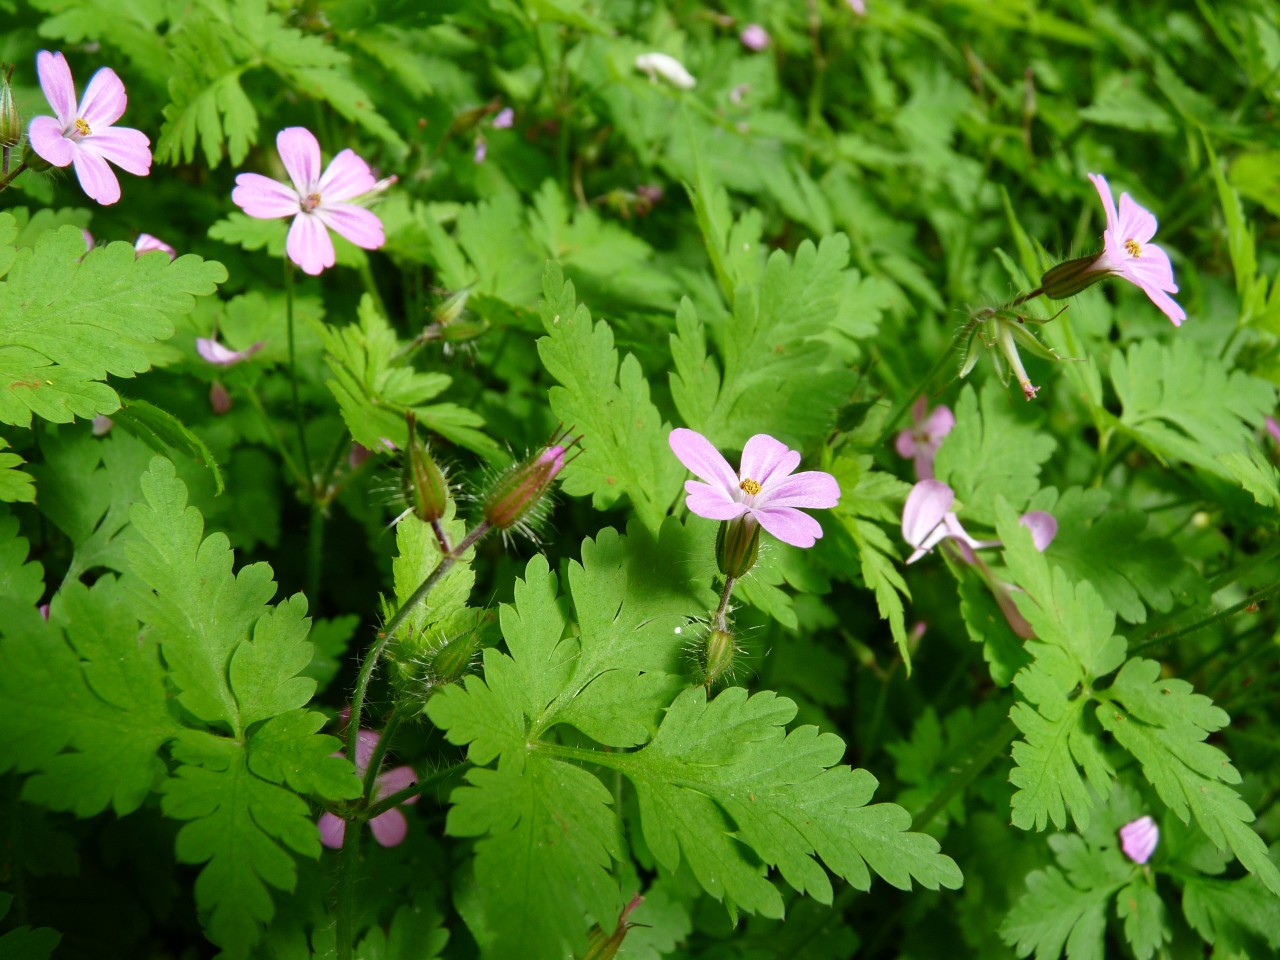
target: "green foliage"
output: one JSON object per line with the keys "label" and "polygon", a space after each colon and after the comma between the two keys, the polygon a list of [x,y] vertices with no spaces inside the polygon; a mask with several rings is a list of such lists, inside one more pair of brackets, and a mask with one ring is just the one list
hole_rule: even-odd
{"label": "green foliage", "polygon": [[189,254],[170,264],[160,257],[136,258],[130,244],[113,243],[85,253],[82,232],[66,227],[42,234],[33,247],[14,247],[18,224],[11,215],[0,212],[0,334],[5,344],[0,350],[0,422],[28,427],[33,414],[57,423],[114,412],[121,404],[114,390],[105,383],[107,376],[132,377],[152,367],[147,347],[174,334],[173,319],[192,310],[195,297],[210,295],[227,276],[221,265]]}
{"label": "green foliage", "polygon": [[10,445],[6,438],[0,437],[0,501],[34,503],[36,494],[34,478],[28,473],[19,468],[26,462],[22,456],[16,453],[5,452]]}

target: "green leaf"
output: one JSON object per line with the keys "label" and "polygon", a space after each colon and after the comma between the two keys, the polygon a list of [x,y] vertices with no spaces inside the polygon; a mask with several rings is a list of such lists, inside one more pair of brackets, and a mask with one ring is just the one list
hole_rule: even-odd
{"label": "green leaf", "polygon": [[582,453],[563,472],[563,490],[572,495],[591,494],[596,509],[611,507],[623,494],[629,497],[638,517],[650,531],[656,534],[686,472],[666,443],[671,429],[650,399],[650,389],[637,359],[629,353],[619,362],[611,328],[606,322],[593,323],[586,305],[576,303],[573,284],[564,281],[561,267],[552,261],[545,269],[540,314],[547,335],[538,340],[538,352],[543,364],[559,385],[550,389],[551,408],[559,419],[583,435]]}
{"label": "green leaf", "polygon": [[[136,258],[131,244],[116,242],[85,252],[83,236],[78,228],[64,227],[41,235],[34,248],[18,249],[0,289],[0,422],[29,426],[32,414],[57,423],[116,411],[121,401],[104,382],[108,375],[131,377],[152,367],[148,347],[173,335],[173,319],[193,310],[196,296],[208,296],[227,275],[222,265],[187,254],[170,263],[163,257]],[[0,231],[14,223],[12,215],[0,213]]]}
{"label": "green leaf", "polygon": [[1275,954],[1280,948],[1280,901],[1253,876],[1237,880],[1221,880],[1190,874],[1184,880],[1182,908],[1188,923],[1219,953],[1249,957],[1261,957]]}
{"label": "green leaf", "polygon": [[352,799],[361,796],[361,782],[352,764],[343,757],[332,755],[342,749],[341,741],[335,737],[315,734],[328,722],[324,715],[316,711],[292,710],[268,720],[255,731],[248,743],[247,757],[250,771],[263,779],[273,783],[284,784],[297,791],[331,799]]}
{"label": "green leaf", "polygon": [[964,505],[963,518],[994,525],[996,497],[1001,497],[1020,509],[1039,487],[1038,477],[1042,465],[1055,450],[1054,438],[1037,430],[1028,422],[1029,414],[1019,414],[1009,402],[1007,393],[995,380],[984,384],[980,400],[971,384],[965,386],[955,407],[956,424],[938,450],[934,465],[937,478],[950,485]]}
{"label": "green leaf", "polygon": [[1147,960],[1172,938],[1166,919],[1164,904],[1156,890],[1143,878],[1135,878],[1117,896],[1117,914],[1124,922],[1125,937],[1138,960]]}
{"label": "green leaf", "polygon": [[1280,509],[1280,473],[1256,444],[1250,444],[1246,452],[1233,452],[1219,455],[1218,460],[1226,471],[1249,493],[1259,505],[1274,510]]}
{"label": "green leaf", "polygon": [[35,479],[28,473],[18,468],[27,461],[17,453],[5,452],[10,446],[9,441],[0,436],[0,501],[34,503],[36,498]]}
{"label": "green leaf", "polygon": [[44,592],[44,569],[38,562],[28,562],[30,545],[28,540],[21,536],[18,518],[9,514],[7,508],[0,507],[0,597],[19,605],[34,608]]}
{"label": "green leaf", "polygon": [[207,445],[175,416],[146,401],[121,397],[121,407],[111,416],[114,423],[138,438],[154,451],[163,456],[173,452],[183,454],[196,463],[209,469],[214,479],[215,496],[221,495],[225,488],[222,472]]}

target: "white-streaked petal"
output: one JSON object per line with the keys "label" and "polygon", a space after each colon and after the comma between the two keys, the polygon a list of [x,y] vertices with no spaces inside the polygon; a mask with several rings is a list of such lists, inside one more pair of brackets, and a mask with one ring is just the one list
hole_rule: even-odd
{"label": "white-streaked petal", "polygon": [[310,131],[302,127],[289,127],[280,131],[277,136],[277,147],[285,168],[300,196],[305,197],[316,191],[321,172],[321,154],[319,142]]}
{"label": "white-streaked petal", "polygon": [[81,145],[73,144],[74,153],[73,162],[77,177],[86,195],[103,205],[115,204],[120,198],[121,192],[118,180],[105,159]]}
{"label": "white-streaked petal", "polygon": [[1141,244],[1145,244],[1155,235],[1157,227],[1156,217],[1150,212],[1136,203],[1128,193],[1124,192],[1120,197],[1117,233],[1122,241],[1135,240]]}
{"label": "white-streaked petal", "polygon": [[1020,517],[1019,522],[1031,532],[1034,544],[1038,551],[1044,552],[1054,539],[1058,531],[1058,522],[1052,514],[1044,511],[1030,511]]}
{"label": "white-streaked petal", "polygon": [[71,141],[63,136],[63,129],[58,120],[48,116],[39,116],[32,119],[28,131],[28,137],[31,148],[39,156],[54,166],[65,167],[73,162],[75,151]]}
{"label": "white-streaked petal", "polygon": [[772,483],[779,483],[792,473],[799,464],[801,457],[799,453],[791,450],[782,442],[767,434],[756,434],[749,439],[744,448],[738,475],[741,479],[751,479],[765,487]]}
{"label": "white-streaked petal", "polygon": [[841,491],[838,483],[832,475],[821,471],[807,471],[790,475],[757,496],[755,502],[756,509],[777,507],[832,508],[838,505]]}
{"label": "white-streaked petal", "polygon": [[687,494],[686,507],[694,514],[708,519],[719,520],[733,519],[748,511],[747,504],[732,499],[727,493],[717,485],[703,483],[699,481],[686,481],[685,487]]}
{"label": "white-streaked petal", "polygon": [[149,139],[138,130],[120,127],[106,127],[80,143],[81,149],[96,153],[127,172],[136,176],[149,176],[152,159]]}
{"label": "white-streaked petal", "polygon": [[732,499],[739,483],[738,475],[710,441],[695,431],[685,428],[676,428],[669,434],[669,446],[682,465],[700,479],[724,491],[727,499]]}
{"label": "white-streaked petal", "polygon": [[1108,231],[1114,232],[1118,221],[1118,217],[1112,193],[1106,178],[1102,175],[1089,173],[1088,177],[1093,183],[1103,203],[1106,220],[1106,227]]}
{"label": "white-streaked petal", "polygon": [[373,213],[365,208],[349,204],[331,204],[325,203],[315,210],[315,215],[327,226],[355,245],[364,249],[377,249],[385,243],[385,234],[381,220]]}
{"label": "white-streaked petal", "polygon": [[764,529],[779,540],[790,545],[802,548],[810,548],[823,535],[821,526],[816,519],[794,508],[771,506],[752,510],[752,514]]}
{"label": "white-streaked petal", "polygon": [[335,254],[332,242],[327,229],[321,220],[313,214],[299,213],[292,222],[286,242],[286,251],[293,262],[309,275],[318,275],[325,269],[333,266],[335,262]]}
{"label": "white-streaked petal", "polygon": [[57,116],[60,130],[65,129],[76,117],[76,100],[74,84],[68,63],[61,52],[40,51],[36,58],[37,70],[42,91]]}
{"label": "white-streaked petal", "polygon": [[127,105],[127,97],[124,85],[118,76],[111,68],[103,67],[96,71],[86,87],[78,109],[78,114],[88,124],[92,136],[96,136],[100,130],[111,127],[123,114]]}
{"label": "white-streaked petal", "polygon": [[367,193],[374,189],[377,182],[367,163],[350,149],[345,149],[335,156],[320,178],[316,188],[325,204],[349,200]]}
{"label": "white-streaked petal", "polygon": [[300,211],[300,198],[294,188],[256,173],[240,173],[235,180],[237,185],[232,192],[232,201],[241,207],[248,216],[261,219],[273,219],[297,215]]}
{"label": "white-streaked petal", "polygon": [[913,487],[904,504],[902,523],[902,538],[920,553],[928,549],[947,533],[942,524],[955,498],[954,491],[946,484],[935,479],[927,479],[919,482]]}

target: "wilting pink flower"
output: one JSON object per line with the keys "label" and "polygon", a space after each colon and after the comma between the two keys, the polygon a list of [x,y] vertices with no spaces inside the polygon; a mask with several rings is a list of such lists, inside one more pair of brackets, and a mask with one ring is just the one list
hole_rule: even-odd
{"label": "wilting pink flower", "polygon": [[264,347],[264,341],[258,341],[244,350],[236,351],[232,350],[213,339],[205,338],[196,338],[197,353],[207,362],[214,365],[227,367],[232,366],[245,360]]}
{"label": "wilting pink flower", "polygon": [[161,251],[167,253],[170,260],[176,259],[177,253],[174,248],[156,237],[147,233],[141,233],[135,244],[135,255],[140,256],[145,253],[155,251]]}
{"label": "wilting pink flower", "polygon": [[[955,499],[954,491],[946,484],[935,479],[927,479],[916,483],[903,506],[902,533],[904,540],[915,549],[905,562],[914,563],[945,539],[955,540],[960,557],[970,564],[976,563],[975,550],[1002,546],[999,540],[979,541],[970,536],[950,509]],[[1043,552],[1057,535],[1057,519],[1043,511],[1031,511],[1020,517],[1020,523],[1030,531],[1037,550]]]}
{"label": "wilting pink flower", "polygon": [[[407,834],[407,820],[399,808],[393,808],[369,820],[369,827],[376,841],[384,847],[393,847],[402,842]],[[374,801],[382,799],[418,782],[412,767],[405,765],[377,774]],[[332,849],[341,848],[345,835],[346,821],[327,811],[318,820],[322,843]],[[362,729],[358,732],[355,765],[359,776],[364,777],[380,736],[376,731]],[[401,806],[415,804],[419,798],[415,795],[403,801]],[[340,751],[332,756],[344,756]]]}
{"label": "wilting pink flower", "polygon": [[1141,866],[1147,863],[1157,847],[1159,839],[1159,829],[1151,816],[1145,815],[1124,825],[1119,831],[1122,851],[1130,859]]}
{"label": "wilting pink flower", "polygon": [[1103,272],[1121,277],[1135,284],[1178,326],[1186,317],[1185,311],[1167,294],[1178,292],[1169,258],[1163,249],[1149,242],[1156,232],[1157,221],[1154,215],[1137,204],[1127,192],[1121,194],[1118,214],[1107,180],[1102,175],[1088,174],[1103,202],[1107,225],[1104,234],[1104,251],[1097,259],[1089,272]]}
{"label": "wilting pink flower", "polygon": [[508,129],[512,127],[514,122],[514,113],[512,108],[508,107],[502,109],[494,118],[491,124],[493,128],[500,129]]}
{"label": "wilting pink flower", "polygon": [[740,40],[744,47],[755,52],[763,51],[769,46],[770,38],[764,27],[758,24],[752,23],[743,28],[740,34]]}
{"label": "wilting pink flower", "polygon": [[281,130],[277,137],[278,150],[293,186],[283,184],[256,173],[242,173],[237,176],[231,199],[250,216],[262,219],[293,217],[286,244],[288,257],[309,275],[317,275],[335,263],[335,253],[328,230],[332,229],[357,246],[366,249],[378,249],[385,241],[383,226],[378,217],[367,209],[349,202],[376,189],[378,185],[367,163],[349,149],[341,150],[322,173],[320,146],[313,134],[301,126]]}
{"label": "wilting pink flower", "polygon": [[800,454],[769,435],[758,434],[750,438],[744,448],[740,468],[737,472],[707,439],[693,430],[677,427],[669,436],[670,447],[683,465],[702,481],[686,481],[688,510],[707,519],[730,520],[746,515],[779,540],[797,547],[811,547],[823,533],[819,523],[799,509],[831,508],[836,506],[840,497],[839,485],[832,475],[819,471],[794,472],[801,459]]}
{"label": "wilting pink flower", "polygon": [[113,126],[126,109],[127,101],[124,85],[111,68],[100,68],[91,78],[78,105],[74,83],[65,56],[41,50],[37,55],[37,70],[44,93],[57,117],[38,116],[31,121],[28,136],[32,150],[55,167],[73,165],[82,189],[92,199],[104,205],[116,203],[121,197],[119,182],[107,161],[134,175],[148,176],[152,160],[149,139],[138,130]]}
{"label": "wilting pink flower", "polygon": [[933,462],[938,449],[955,424],[954,414],[946,405],[940,405],[929,413],[927,398],[921,396],[911,408],[912,427],[898,433],[894,446],[900,456],[914,460],[915,472],[918,480],[932,479],[934,475]]}

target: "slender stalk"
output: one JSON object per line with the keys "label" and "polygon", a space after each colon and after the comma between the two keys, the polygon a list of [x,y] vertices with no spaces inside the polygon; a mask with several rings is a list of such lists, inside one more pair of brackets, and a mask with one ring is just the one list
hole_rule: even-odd
{"label": "slender stalk", "polygon": [[950,801],[976,779],[994,760],[1003,755],[1019,731],[1011,719],[1006,719],[970,758],[967,763],[952,776],[944,787],[914,819],[911,829],[918,832],[930,823],[936,815],[942,811]]}
{"label": "slender stalk", "polygon": [[11,172],[4,176],[0,176],[0,191],[8,188],[12,181],[27,168],[27,162],[24,160],[15,168]]}
{"label": "slender stalk", "polygon": [[470,761],[462,760],[444,767],[396,792],[380,799],[366,809],[363,817],[370,820],[416,796],[422,796],[425,791],[473,766]]}
{"label": "slender stalk", "polygon": [[726,616],[728,604],[732,590],[736,582],[736,578],[732,576],[726,576],[726,581],[721,596],[718,608],[715,614],[715,628],[724,632],[728,632],[728,625]]}
{"label": "slender stalk", "polygon": [[402,705],[397,703],[386,723],[370,757],[364,774],[363,785],[363,792],[366,808],[375,796],[377,778],[390,744],[402,722],[404,714]]}
{"label": "slender stalk", "polygon": [[1268,596],[1280,591],[1280,581],[1264,587],[1245,599],[1219,611],[1188,626],[1162,636],[1156,637],[1131,648],[1131,653],[1137,653],[1156,645],[1170,643],[1174,640],[1198,631],[1238,613]]}
{"label": "slender stalk", "polygon": [[262,423],[264,431],[268,439],[297,484],[306,487],[306,478],[295,460],[281,440],[255,388],[247,385],[244,390],[247,397]]}
{"label": "slender stalk", "polygon": [[293,418],[297,429],[302,466],[304,471],[306,495],[308,499],[314,499],[315,491],[315,479],[312,473],[312,466],[307,443],[299,391],[295,349],[294,290],[293,263],[286,257],[284,261],[284,283],[286,303],[288,366],[293,408]]}
{"label": "slender stalk", "polygon": [[967,324],[949,345],[932,368],[918,383],[911,393],[891,414],[874,444],[874,448],[879,448],[886,442],[903,416],[926,390],[938,374],[944,369],[959,346],[962,338],[970,332]]}
{"label": "slender stalk", "polygon": [[345,444],[345,435],[340,433],[316,481],[309,519],[307,570],[305,595],[314,608],[319,602],[323,557],[323,547],[328,515],[328,508],[332,498],[331,482],[333,478]]}
{"label": "slender stalk", "polygon": [[336,943],[338,960],[353,960],[354,944],[355,881],[359,860],[360,840],[364,825],[362,821],[347,822],[345,830],[343,846],[340,854],[337,893],[336,926]]}

